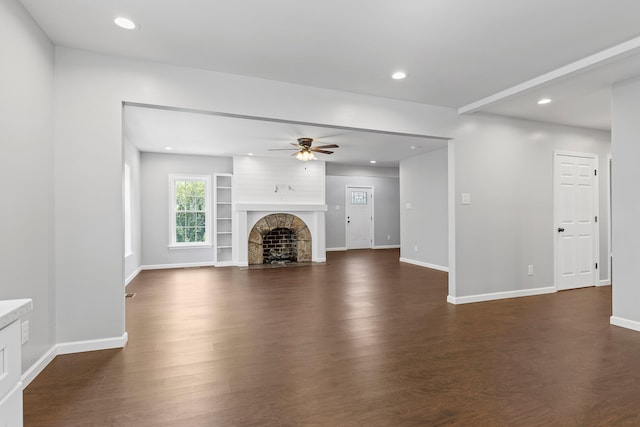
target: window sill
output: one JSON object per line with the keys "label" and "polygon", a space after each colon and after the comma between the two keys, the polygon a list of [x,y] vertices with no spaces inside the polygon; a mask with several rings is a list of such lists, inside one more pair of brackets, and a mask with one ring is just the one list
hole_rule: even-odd
{"label": "window sill", "polygon": [[209,249],[213,247],[213,245],[212,244],[208,244],[204,243],[206,244],[172,244],[167,247],[171,250],[178,249],[178,250],[183,249]]}

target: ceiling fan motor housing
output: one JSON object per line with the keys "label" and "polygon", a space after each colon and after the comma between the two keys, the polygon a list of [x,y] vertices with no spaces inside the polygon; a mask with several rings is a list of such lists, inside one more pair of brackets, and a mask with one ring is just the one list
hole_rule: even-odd
{"label": "ceiling fan motor housing", "polygon": [[312,138],[308,138],[302,137],[304,138],[299,138],[297,139],[298,143],[300,146],[304,146],[306,148],[310,148],[313,140]]}

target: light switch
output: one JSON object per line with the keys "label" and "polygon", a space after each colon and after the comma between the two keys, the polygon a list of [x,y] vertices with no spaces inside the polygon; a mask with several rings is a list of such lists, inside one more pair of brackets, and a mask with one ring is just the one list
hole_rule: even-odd
{"label": "light switch", "polygon": [[341,208],[341,206],[339,205],[335,205],[335,210],[340,210]]}
{"label": "light switch", "polygon": [[405,203],[406,209],[410,209],[412,208],[412,204],[408,202],[406,204]]}
{"label": "light switch", "polygon": [[461,196],[461,204],[464,205],[470,205],[471,203],[471,194],[469,193],[462,193]]}

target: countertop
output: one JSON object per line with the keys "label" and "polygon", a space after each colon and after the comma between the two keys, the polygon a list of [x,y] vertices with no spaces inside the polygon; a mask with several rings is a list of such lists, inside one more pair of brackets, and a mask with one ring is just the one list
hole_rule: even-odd
{"label": "countertop", "polygon": [[33,306],[31,299],[18,299],[16,300],[0,300],[0,329],[1,329],[20,318],[25,314],[32,310]]}

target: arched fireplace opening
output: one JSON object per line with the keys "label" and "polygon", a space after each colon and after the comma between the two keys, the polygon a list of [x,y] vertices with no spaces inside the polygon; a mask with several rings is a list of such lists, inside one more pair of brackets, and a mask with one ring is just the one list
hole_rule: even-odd
{"label": "arched fireplace opening", "polygon": [[268,215],[258,220],[249,234],[248,243],[248,264],[252,265],[261,264],[281,264],[289,262],[310,262],[312,258],[311,243],[311,234],[306,224],[298,217],[292,214],[279,213]]}

